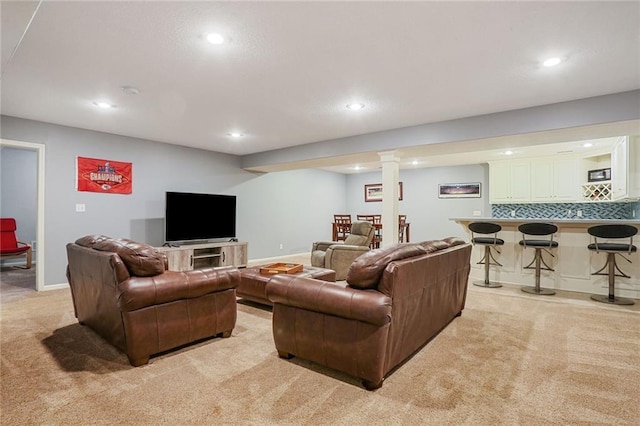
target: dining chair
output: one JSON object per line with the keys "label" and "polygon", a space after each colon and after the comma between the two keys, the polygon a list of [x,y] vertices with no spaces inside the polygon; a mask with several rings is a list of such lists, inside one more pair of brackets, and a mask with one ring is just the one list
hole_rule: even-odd
{"label": "dining chair", "polygon": [[357,220],[370,222],[374,227],[374,236],[371,243],[371,249],[380,248],[381,243],[382,239],[382,223],[380,214],[357,214]]}
{"label": "dining chair", "polygon": [[402,214],[398,216],[400,217],[399,218],[398,225],[399,223],[398,241],[399,243],[408,242],[409,242],[409,224],[406,220],[407,216]]}
{"label": "dining chair", "polygon": [[333,241],[344,241],[348,236],[350,234],[352,225],[351,214],[334,214],[333,231]]}

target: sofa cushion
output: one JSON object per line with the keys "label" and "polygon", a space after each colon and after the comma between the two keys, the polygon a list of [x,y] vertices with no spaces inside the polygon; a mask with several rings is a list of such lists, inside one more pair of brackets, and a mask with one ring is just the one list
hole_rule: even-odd
{"label": "sofa cushion", "polygon": [[347,276],[347,282],[350,287],[361,289],[375,288],[384,270],[389,262],[420,255],[427,253],[427,250],[419,244],[409,243],[400,243],[388,247],[367,252],[356,258],[349,268]]}
{"label": "sofa cushion", "polygon": [[427,252],[428,253],[432,253],[436,251],[444,249],[449,247],[450,245],[449,243],[443,240],[427,240],[429,241],[424,241],[417,244],[421,245]]}
{"label": "sofa cushion", "polygon": [[97,242],[106,240],[111,238],[103,235],[88,235],[75,240],[75,244],[85,247],[89,248],[93,248],[93,247]]}
{"label": "sofa cushion", "polygon": [[155,276],[163,273],[165,269],[164,255],[152,246],[126,239],[117,239],[100,236],[89,236],[75,242],[78,244],[84,243],[86,247],[91,247],[96,250],[114,252],[118,254],[126,266],[131,275],[141,277]]}
{"label": "sofa cushion", "polygon": [[442,240],[449,244],[449,247],[451,247],[464,244],[466,243],[465,240],[462,239],[457,237],[449,237]]}

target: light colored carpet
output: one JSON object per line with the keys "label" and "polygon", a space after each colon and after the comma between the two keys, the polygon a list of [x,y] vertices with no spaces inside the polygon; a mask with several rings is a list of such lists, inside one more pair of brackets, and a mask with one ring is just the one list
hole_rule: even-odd
{"label": "light colored carpet", "polygon": [[29,269],[25,269],[15,266],[2,266],[0,269],[0,304],[10,303],[21,298],[26,297],[31,293],[35,291],[36,285],[36,271],[35,264]]}
{"label": "light colored carpet", "polygon": [[382,388],[374,392],[365,391],[356,379],[297,359],[285,360],[278,358],[271,336],[271,309],[248,303],[238,303],[238,322],[230,339],[212,339],[152,358],[149,365],[131,368],[126,357],[75,320],[69,290],[30,292],[28,296],[1,306],[1,425],[48,424],[159,424],[308,425],[521,424],[593,424],[640,425],[640,313],[636,310],[573,299],[521,296],[507,289],[503,293],[470,287],[466,309],[446,329],[386,379]]}

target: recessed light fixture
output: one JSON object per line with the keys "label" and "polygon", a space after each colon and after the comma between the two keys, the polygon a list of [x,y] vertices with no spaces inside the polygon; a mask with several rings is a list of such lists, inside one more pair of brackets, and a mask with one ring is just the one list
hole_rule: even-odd
{"label": "recessed light fixture", "polygon": [[209,43],[216,45],[218,45],[223,44],[225,40],[223,36],[217,33],[211,33],[207,34],[206,39]]}
{"label": "recessed light fixture", "polygon": [[353,111],[357,111],[362,109],[366,106],[364,104],[360,103],[352,103],[347,105],[346,104],[346,108]]}
{"label": "recessed light fixture", "polygon": [[363,168],[359,165],[356,165],[352,168],[357,171],[362,169]]}
{"label": "recessed light fixture", "polygon": [[102,109],[107,109],[114,108],[117,106],[101,101],[94,101],[93,104],[94,105]]}
{"label": "recessed light fixture", "polygon": [[513,153],[513,151],[508,150],[503,153],[506,155],[512,155]]}
{"label": "recessed light fixture", "polygon": [[140,91],[138,88],[131,86],[122,86],[121,89],[125,94],[134,95],[136,95],[140,93]]}
{"label": "recessed light fixture", "polygon": [[419,161],[418,160],[414,160],[410,163],[413,165],[418,165],[419,163]]}
{"label": "recessed light fixture", "polygon": [[562,61],[561,58],[557,57],[551,57],[553,58],[549,58],[544,61],[543,64],[546,67],[552,67],[557,65]]}
{"label": "recessed light fixture", "polygon": [[239,132],[229,132],[228,135],[229,136],[233,138],[239,138],[243,136],[243,134]]}
{"label": "recessed light fixture", "polygon": [[592,147],[593,145],[592,143],[586,142],[588,143],[584,143],[583,146],[583,147],[588,148],[588,147]]}

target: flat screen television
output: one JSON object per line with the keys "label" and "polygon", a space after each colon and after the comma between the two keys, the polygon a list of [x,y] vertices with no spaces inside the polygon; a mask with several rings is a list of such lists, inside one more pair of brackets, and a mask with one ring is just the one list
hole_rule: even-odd
{"label": "flat screen television", "polygon": [[191,193],[179,192],[166,192],[165,203],[165,242],[200,242],[236,238],[236,196],[230,195]]}

